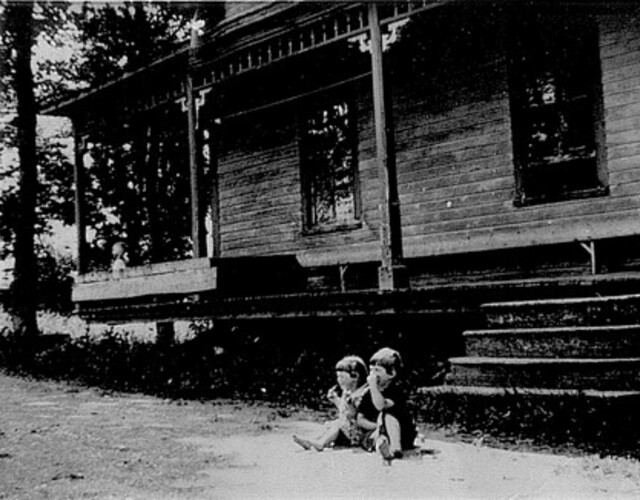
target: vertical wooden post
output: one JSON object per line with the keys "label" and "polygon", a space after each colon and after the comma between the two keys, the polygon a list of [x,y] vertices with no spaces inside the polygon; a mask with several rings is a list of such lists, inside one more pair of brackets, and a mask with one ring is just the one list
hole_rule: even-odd
{"label": "vertical wooden post", "polygon": [[380,226],[381,264],[379,270],[379,288],[384,290],[393,289],[403,286],[404,269],[401,264],[402,256],[401,226],[396,174],[395,169],[395,152],[393,146],[393,130],[390,110],[385,92],[385,84],[383,60],[383,44],[379,21],[378,8],[376,2],[370,2],[368,6],[368,16],[370,36],[374,114],[377,159],[380,188]]}
{"label": "vertical wooden post", "polygon": [[198,37],[197,28],[195,24],[197,19],[197,11],[193,18],[191,30],[190,54],[187,72],[186,83],[186,93],[188,124],[188,142],[190,177],[191,217],[191,235],[193,243],[193,257],[198,258],[206,255],[206,247],[204,243],[203,222],[201,215],[200,200],[200,175],[197,134],[196,106],[193,85],[193,77],[191,73],[191,69],[196,50],[199,42]]}
{"label": "vertical wooden post", "polygon": [[84,211],[85,184],[84,179],[85,175],[84,168],[85,168],[84,161],[85,145],[84,138],[80,135],[78,126],[75,120],[73,124],[74,132],[74,176],[75,190],[74,211],[77,239],[77,270],[78,274],[86,273],[88,266],[86,258],[86,223]]}
{"label": "vertical wooden post", "polygon": [[211,236],[212,242],[212,249],[213,257],[221,257],[220,215],[219,187],[218,168],[216,140],[216,135],[217,131],[215,122],[212,122],[210,130],[209,144],[210,152],[210,163],[209,167],[211,171],[210,187],[211,191],[211,200],[210,204],[212,224],[212,232]]}
{"label": "vertical wooden post", "polygon": [[151,244],[150,247],[150,254],[151,262],[159,262],[158,250],[162,244],[162,239],[160,229],[161,222],[158,207],[158,171],[160,167],[160,161],[162,152],[161,133],[149,123],[145,128],[144,138],[145,146],[144,145],[146,163],[144,166],[146,174],[146,188],[147,210],[149,215],[148,226]]}

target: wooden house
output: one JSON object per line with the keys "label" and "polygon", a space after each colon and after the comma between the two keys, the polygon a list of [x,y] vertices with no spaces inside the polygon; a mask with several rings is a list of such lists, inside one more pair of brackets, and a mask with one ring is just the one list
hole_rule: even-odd
{"label": "wooden house", "polygon": [[[453,360],[454,385],[514,386],[509,369],[524,371],[530,385],[543,364],[565,362],[558,370],[578,373],[602,351],[576,348],[596,344],[591,335],[629,336],[606,356],[624,365],[624,389],[637,389],[639,356],[633,312],[638,309],[636,272],[640,263],[640,8],[633,2],[585,2],[422,0],[386,2],[276,2],[228,4],[225,20],[173,54],[125,77],[47,109],[73,118],[77,140],[77,212],[81,273],[74,293],[80,312],[93,319],[161,319],[198,316],[223,318],[410,315],[469,312],[479,322],[467,338],[467,356]],[[97,143],[101,126],[120,131],[123,143],[141,142],[143,153],[131,163],[156,195],[148,197],[146,237],[152,248],[170,219],[156,211],[172,181],[189,195],[190,205],[167,208],[184,222],[178,230],[189,240],[191,259],[129,267],[115,280],[110,273],[90,273],[86,266],[87,220],[84,198],[87,151]],[[553,312],[572,301],[584,314]],[[620,388],[619,381],[593,385],[603,390]],[[526,307],[534,308],[529,323],[517,313]],[[540,363],[499,362],[533,356]],[[602,317],[592,311],[628,311]],[[478,366],[488,367],[488,377],[477,376]],[[546,385],[562,387],[560,374]],[[570,330],[574,341],[556,339]],[[506,335],[528,341],[505,342]]]}

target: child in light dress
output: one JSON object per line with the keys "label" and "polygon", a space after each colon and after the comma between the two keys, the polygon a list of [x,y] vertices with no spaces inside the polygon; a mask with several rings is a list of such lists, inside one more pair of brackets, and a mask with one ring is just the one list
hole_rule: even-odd
{"label": "child in light dress", "polygon": [[338,411],[338,417],[329,423],[324,433],[316,439],[305,438],[294,435],[292,440],[305,449],[313,449],[320,451],[331,445],[360,446],[368,433],[365,429],[361,428],[357,420],[357,410],[367,390],[366,384],[367,372],[366,365],[361,357],[352,355],[342,358],[335,366],[337,383],[328,392],[327,397],[336,407]]}
{"label": "child in light dress", "polygon": [[117,277],[121,275],[126,268],[128,263],[128,257],[125,243],[120,241],[113,244],[112,249],[112,257],[111,270],[113,275]]}

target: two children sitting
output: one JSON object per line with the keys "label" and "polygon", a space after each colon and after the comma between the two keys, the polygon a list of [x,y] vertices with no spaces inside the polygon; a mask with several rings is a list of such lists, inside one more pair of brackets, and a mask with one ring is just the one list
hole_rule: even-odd
{"label": "two children sitting", "polygon": [[328,397],[338,409],[338,418],[329,423],[325,432],[318,439],[308,439],[293,435],[294,441],[305,449],[315,449],[319,451],[330,445],[359,446],[368,451],[376,450],[386,462],[402,457],[404,450],[412,449],[416,434],[416,428],[407,407],[407,397],[398,384],[398,379],[402,369],[402,360],[398,352],[389,348],[381,348],[369,360],[369,374],[363,359],[357,356],[348,356],[340,360],[336,365],[336,375],[338,384],[329,390]]}

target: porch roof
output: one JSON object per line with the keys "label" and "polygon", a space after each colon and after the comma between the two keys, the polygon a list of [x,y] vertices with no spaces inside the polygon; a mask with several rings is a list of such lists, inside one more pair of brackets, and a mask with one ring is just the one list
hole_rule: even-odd
{"label": "porch roof", "polygon": [[[180,43],[174,51],[155,61],[134,71],[128,72],[97,87],[79,91],[75,95],[56,101],[42,103],[40,113],[46,115],[70,115],[78,105],[85,105],[89,101],[97,97],[114,92],[120,92],[128,86],[134,84],[142,77],[158,71],[168,72],[175,68],[187,69],[190,52],[190,44],[188,40]],[[256,2],[240,11],[227,16],[208,33],[203,38],[203,44],[217,43],[222,38],[262,20],[266,20],[279,13],[294,6],[299,0],[288,2],[279,2],[272,0]]]}
{"label": "porch roof", "polygon": [[[365,33],[368,29],[366,2],[319,2],[298,0],[286,2],[262,2],[224,20],[202,38],[195,48],[185,41],[176,51],[148,65],[95,88],[83,91],[73,97],[50,103],[44,103],[40,113],[70,116],[81,110],[86,112],[87,108],[105,106],[112,110],[115,96],[120,103],[143,100],[149,101],[141,107],[148,108],[180,97],[185,94],[184,76],[189,72],[194,78],[194,90],[202,90],[239,74],[262,68],[280,60],[341,40]],[[384,4],[380,13],[380,24],[384,26],[416,13],[456,1],[452,0],[403,0]],[[147,84],[152,81],[156,87],[160,82],[164,86],[152,96]],[[162,74],[162,78],[151,78]]]}

